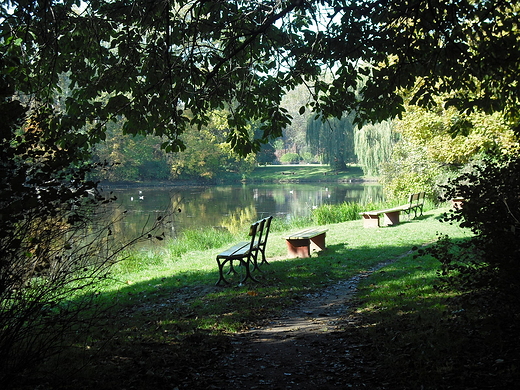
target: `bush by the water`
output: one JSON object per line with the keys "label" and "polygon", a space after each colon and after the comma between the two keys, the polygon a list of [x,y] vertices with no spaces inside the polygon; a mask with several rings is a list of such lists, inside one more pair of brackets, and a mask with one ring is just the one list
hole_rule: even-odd
{"label": "bush by the water", "polygon": [[283,163],[297,164],[300,162],[301,158],[299,154],[295,153],[287,153],[280,157],[280,161]]}

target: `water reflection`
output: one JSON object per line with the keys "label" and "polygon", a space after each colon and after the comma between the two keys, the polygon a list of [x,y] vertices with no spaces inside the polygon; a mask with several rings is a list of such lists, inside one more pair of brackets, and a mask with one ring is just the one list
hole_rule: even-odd
{"label": "water reflection", "polygon": [[330,184],[326,185],[304,184],[284,184],[282,185],[247,185],[200,187],[141,188],[111,189],[118,199],[112,209],[112,218],[126,211],[126,216],[113,230],[126,237],[138,235],[145,225],[150,225],[158,216],[167,216],[169,224],[165,232],[168,236],[174,237],[183,230],[211,227],[225,227],[233,233],[257,219],[270,215],[280,218],[290,219],[294,217],[308,216],[312,209],[324,204],[337,204],[345,202],[359,202],[382,201],[382,186],[371,184]]}

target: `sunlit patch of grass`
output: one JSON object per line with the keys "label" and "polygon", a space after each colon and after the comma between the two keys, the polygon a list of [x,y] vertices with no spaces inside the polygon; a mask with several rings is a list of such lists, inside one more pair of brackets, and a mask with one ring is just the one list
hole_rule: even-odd
{"label": "sunlit patch of grass", "polygon": [[294,180],[302,182],[310,181],[318,182],[336,182],[339,180],[345,180],[364,177],[365,176],[360,166],[349,166],[347,171],[335,171],[328,165],[321,165],[317,164],[307,165],[301,165],[272,165],[255,167],[255,170],[248,175],[247,180],[253,182],[282,182]]}
{"label": "sunlit patch of grass", "polygon": [[448,292],[435,289],[438,265],[434,259],[423,257],[415,260],[411,254],[376,272],[369,278],[361,282],[359,289],[360,306],[354,311],[362,320],[362,325],[359,327],[361,334],[377,346],[377,359],[390,370],[394,367],[401,367],[409,374],[403,380],[412,387],[421,387],[425,378],[442,381],[442,377],[434,377],[439,373],[451,369],[442,368],[448,353],[455,355],[463,350],[466,339],[450,326],[449,306],[448,299],[459,294],[453,291]]}
{"label": "sunlit patch of grass", "polygon": [[[114,268],[112,276],[98,291],[99,303],[109,308],[105,320],[88,335],[89,354],[99,354],[101,360],[107,356],[122,355],[147,345],[176,349],[183,356],[195,346],[205,347],[204,343],[191,343],[192,337],[202,337],[205,343],[222,342],[222,335],[265,324],[283,309],[305,300],[308,294],[361,273],[367,274],[381,262],[400,259],[367,277],[359,286],[361,302],[358,311],[365,319],[360,326],[372,343],[392,357],[393,348],[407,348],[406,344],[433,334],[442,342],[442,328],[439,324],[440,313],[446,310],[445,297],[434,289],[436,263],[432,260],[414,260],[411,255],[400,257],[414,246],[435,240],[438,229],[454,235],[463,234],[457,227],[438,223],[439,211],[425,213],[421,219],[404,221],[396,227],[369,229],[363,227],[362,220],[323,225],[328,229],[326,239],[327,249],[306,259],[288,259],[284,237],[289,231],[303,227],[298,223],[288,223],[275,217],[267,247],[267,257],[270,264],[253,273],[259,283],[249,282],[239,286],[238,279],[227,287],[217,287],[218,272],[215,256],[235,241],[238,237],[226,236],[222,239],[214,232],[192,232],[185,236],[186,245],[172,250],[173,242],[166,242],[163,246],[126,253],[127,258]],[[413,323],[417,336],[406,330],[412,329]],[[418,361],[422,363],[429,361],[422,356]],[[432,359],[431,352],[427,352],[427,359]],[[313,226],[313,221],[307,221],[307,226]]]}

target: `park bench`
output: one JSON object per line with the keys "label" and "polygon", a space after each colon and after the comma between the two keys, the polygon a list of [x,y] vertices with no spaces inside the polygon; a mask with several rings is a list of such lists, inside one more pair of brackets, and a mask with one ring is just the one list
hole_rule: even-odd
{"label": "park bench", "polygon": [[414,215],[414,218],[423,214],[423,209],[425,194],[425,192],[411,194],[409,197],[408,203],[403,205],[392,208],[382,210],[378,210],[361,212],[360,215],[362,215],[364,223],[364,227],[381,227],[380,218],[382,214],[383,217],[383,226],[393,226],[399,224],[400,215],[401,211],[410,216],[413,211]]}
{"label": "park bench", "polygon": [[326,232],[329,229],[319,229],[309,228],[291,234],[285,237],[288,253],[288,257],[292,258],[297,257],[302,258],[306,258],[310,257],[312,251],[320,251],[326,248],[325,242]]}
{"label": "park bench", "polygon": [[[218,254],[216,258],[219,270],[219,278],[216,284],[217,286],[222,282],[229,283],[224,276],[224,267],[229,262],[229,270],[228,274],[236,273],[233,265],[233,261],[238,260],[240,264],[245,267],[245,274],[240,283],[244,283],[248,279],[256,281],[251,274],[252,271],[259,269],[258,258],[259,251],[262,256],[261,264],[268,264],[265,255],[265,250],[272,218],[271,216],[255,222],[250,226],[249,233],[250,238],[249,241],[243,241]],[[251,264],[253,268],[251,270]]]}
{"label": "park bench", "polygon": [[[273,218],[274,217],[270,216],[263,219],[264,222],[263,233],[260,234],[258,240],[255,241],[255,248],[256,246],[262,255],[262,259],[259,265],[268,264],[265,253],[267,240],[269,235],[270,227]],[[259,268],[258,261],[255,262],[254,270]]]}
{"label": "park bench", "polygon": [[451,201],[453,209],[457,210],[462,208],[466,200],[465,198],[461,197],[455,197],[451,199]]}

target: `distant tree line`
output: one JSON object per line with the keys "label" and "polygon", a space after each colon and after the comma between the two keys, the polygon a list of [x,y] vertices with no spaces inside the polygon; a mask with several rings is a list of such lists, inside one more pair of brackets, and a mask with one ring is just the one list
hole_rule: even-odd
{"label": "distant tree line", "polygon": [[[221,111],[213,113],[211,121],[200,129],[194,127],[186,130],[180,137],[187,149],[174,153],[169,153],[161,147],[166,140],[162,137],[125,134],[123,130],[124,120],[107,124],[106,139],[95,146],[92,151],[92,160],[101,163],[107,162],[109,166],[93,173],[93,177],[101,180],[116,181],[161,181],[181,179],[204,180],[208,182],[214,182],[225,179],[241,179],[254,168],[256,160],[255,155],[250,155],[243,157],[233,152],[229,143],[226,139],[223,127],[225,123],[222,119],[227,113]],[[249,131],[255,131],[252,124]]]}

